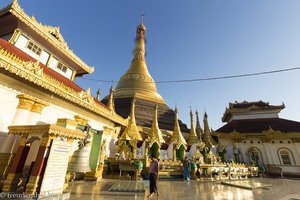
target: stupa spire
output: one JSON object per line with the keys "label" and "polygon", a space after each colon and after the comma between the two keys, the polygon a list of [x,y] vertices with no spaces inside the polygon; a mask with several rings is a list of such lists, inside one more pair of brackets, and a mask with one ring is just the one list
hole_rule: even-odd
{"label": "stupa spire", "polygon": [[115,112],[114,99],[114,91],[113,84],[110,89],[109,99],[108,100],[107,105],[110,110],[114,112]]}
{"label": "stupa spire", "polygon": [[208,123],[208,117],[206,112],[205,112],[203,121],[204,123],[204,131],[203,140],[206,146],[210,147],[212,146],[211,137],[210,131]]}
{"label": "stupa spire", "polygon": [[178,114],[177,105],[175,108],[175,119],[173,133],[170,139],[170,142],[169,143],[175,142],[184,143],[182,144],[187,144],[186,141],[183,136],[181,132],[178,120]]}
{"label": "stupa spire", "polygon": [[160,144],[165,142],[162,136],[162,133],[159,127],[158,122],[158,107],[156,103],[155,105],[155,110],[153,118],[152,126],[148,134],[149,135],[149,139],[150,143],[152,143],[156,141]]}
{"label": "stupa spire", "polygon": [[201,127],[199,119],[198,111],[196,109],[196,133],[198,137],[200,140],[201,142],[203,135],[203,129]]}
{"label": "stupa spire", "polygon": [[141,134],[140,134],[136,124],[135,117],[135,98],[133,98],[131,108],[131,110],[128,121],[128,125],[123,132],[120,138],[122,140],[132,140],[141,141],[143,140]]}
{"label": "stupa spire", "polygon": [[160,103],[166,104],[162,97],[158,94],[157,89],[155,83],[148,70],[145,58],[145,52],[146,54],[145,46],[146,32],[146,28],[144,24],[144,14],[142,14],[142,19],[141,23],[137,26],[136,31],[135,47],[132,60],[129,68],[125,74],[121,77],[116,88],[115,98],[130,97],[136,96],[136,97],[152,101],[156,101]]}
{"label": "stupa spire", "polygon": [[190,116],[191,124],[190,135],[188,141],[188,145],[192,145],[196,143],[197,144],[199,140],[196,134],[194,126],[194,122],[192,109],[190,106]]}

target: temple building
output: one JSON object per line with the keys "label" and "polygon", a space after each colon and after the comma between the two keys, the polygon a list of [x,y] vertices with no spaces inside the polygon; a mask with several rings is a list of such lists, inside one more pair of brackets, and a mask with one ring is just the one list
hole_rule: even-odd
{"label": "temple building", "polygon": [[[14,191],[22,187],[27,193],[44,192],[51,191],[60,193],[63,189],[67,170],[85,173],[85,178],[95,180],[97,175],[99,159],[104,159],[100,154],[107,151],[103,145],[105,140],[108,144],[114,135],[118,135],[119,130],[127,124],[126,120],[96,98],[91,95],[90,88],[83,89],[74,82],[74,78],[93,73],[94,68],[88,65],[75,54],[68,46],[61,35],[59,27],[54,27],[41,24],[32,16],[28,16],[15,0],[11,4],[0,10],[0,97],[0,110],[0,178],[5,181],[0,183],[0,190],[5,191]],[[57,177],[58,182],[52,183],[53,176]],[[69,166],[68,164],[69,158],[73,155]],[[56,171],[53,175],[54,165]],[[57,151],[62,153],[56,155]]]}
{"label": "temple building", "polygon": [[280,105],[270,105],[269,103],[261,101],[255,102],[245,102],[240,102],[230,103],[223,116],[222,121],[227,123],[224,126],[216,130],[214,134],[219,137],[219,154],[227,161],[233,160],[237,162],[252,163],[260,165],[280,167],[285,175],[300,175],[300,144],[300,122],[279,118],[279,112],[286,107],[284,104]]}
{"label": "temple building", "polygon": [[[125,170],[123,178],[137,178],[143,169],[146,178],[149,162],[149,156],[153,155],[160,159],[161,168],[160,175],[175,176],[182,176],[182,160],[186,156],[193,160],[194,179],[201,176],[210,177],[209,173],[219,174],[225,172],[227,178],[232,179],[230,170],[236,169],[240,172],[243,168],[245,173],[236,175],[244,178],[256,170],[245,165],[274,166],[281,167],[284,173],[300,174],[300,122],[279,118],[279,112],[285,108],[284,104],[277,106],[261,101],[257,102],[240,102],[230,103],[221,120],[227,124],[215,131],[210,128],[207,113],[203,113],[203,130],[199,118],[199,113],[190,109],[190,128],[179,119],[178,114],[181,110],[170,108],[157,90],[155,82],[149,73],[145,58],[145,51],[146,28],[142,19],[136,30],[135,48],[133,58],[128,69],[120,79],[115,89],[111,86],[109,94],[100,101],[100,91],[97,92],[97,97],[92,96],[90,88],[83,89],[74,82],[75,79],[94,72],[94,68],[87,64],[69,48],[60,32],[60,28],[41,24],[32,16],[28,16],[19,5],[17,0],[13,0],[11,4],[0,10],[0,96],[0,122],[0,191],[6,192],[17,191],[30,194],[51,192],[59,195],[67,188],[69,180],[76,180],[80,179],[96,181],[102,178],[102,174],[111,178],[120,178]],[[197,166],[199,172],[196,177]]]}

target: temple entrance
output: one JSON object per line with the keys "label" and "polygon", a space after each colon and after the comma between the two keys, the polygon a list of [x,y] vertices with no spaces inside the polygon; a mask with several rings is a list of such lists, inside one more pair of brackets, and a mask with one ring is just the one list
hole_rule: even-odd
{"label": "temple entrance", "polygon": [[249,157],[249,161],[252,163],[257,164],[255,165],[263,163],[262,160],[261,154],[259,149],[254,147],[253,147],[249,149],[248,153]]}
{"label": "temple entrance", "polygon": [[[13,160],[12,166],[10,168],[9,173],[4,183],[2,191],[5,192],[17,191],[18,188],[20,192],[24,191],[28,194],[43,194],[47,193],[59,194],[63,191],[65,184],[65,179],[72,143],[74,139],[83,139],[86,134],[76,130],[72,130],[55,125],[45,124],[46,125],[22,126],[11,126],[8,134],[20,135],[20,140],[18,145],[18,149]],[[31,150],[32,154],[28,155]],[[25,166],[27,162],[28,166]]]}
{"label": "temple entrance", "polygon": [[179,160],[183,160],[185,155],[185,149],[184,145],[179,145],[181,146],[177,149],[176,150],[176,156]]}
{"label": "temple entrance", "polygon": [[220,158],[222,162],[226,162],[227,150],[226,148],[222,148],[224,149],[220,149],[222,150],[218,152],[220,153],[218,153]]}
{"label": "temple entrance", "polygon": [[149,154],[152,155],[153,155],[157,158],[159,158],[160,151],[160,147],[159,146],[155,141],[150,148]]}

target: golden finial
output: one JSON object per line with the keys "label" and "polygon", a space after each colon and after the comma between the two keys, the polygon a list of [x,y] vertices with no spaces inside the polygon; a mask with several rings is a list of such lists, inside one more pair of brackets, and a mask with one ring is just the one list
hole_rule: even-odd
{"label": "golden finial", "polygon": [[100,102],[100,97],[101,93],[100,89],[101,83],[99,83],[99,87],[96,94],[97,94],[97,98]]}
{"label": "golden finial", "polygon": [[141,17],[141,24],[144,24],[144,18],[145,14],[142,10]]}

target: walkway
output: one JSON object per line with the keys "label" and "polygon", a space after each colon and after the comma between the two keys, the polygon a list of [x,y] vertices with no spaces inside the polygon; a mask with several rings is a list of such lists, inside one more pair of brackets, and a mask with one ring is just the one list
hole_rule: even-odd
{"label": "walkway", "polygon": [[[272,200],[300,200],[300,180],[280,179],[267,179],[251,179],[256,181],[268,184],[272,184],[272,187],[264,188],[258,188],[251,190],[234,187],[220,184],[220,182],[209,182],[189,181],[191,182],[163,180],[159,181],[160,197],[155,196],[150,199],[171,200],[192,200],[197,199],[206,200],[229,200],[233,199],[242,200]],[[147,181],[141,181],[145,186],[145,193],[113,192],[108,191],[114,184],[120,182],[121,184],[125,180],[118,180],[104,179],[99,182],[78,182],[70,183],[69,188],[71,191],[71,195],[70,199],[75,200],[99,200],[97,199],[106,200],[117,200],[148,199],[147,196],[149,192],[149,185]]]}

